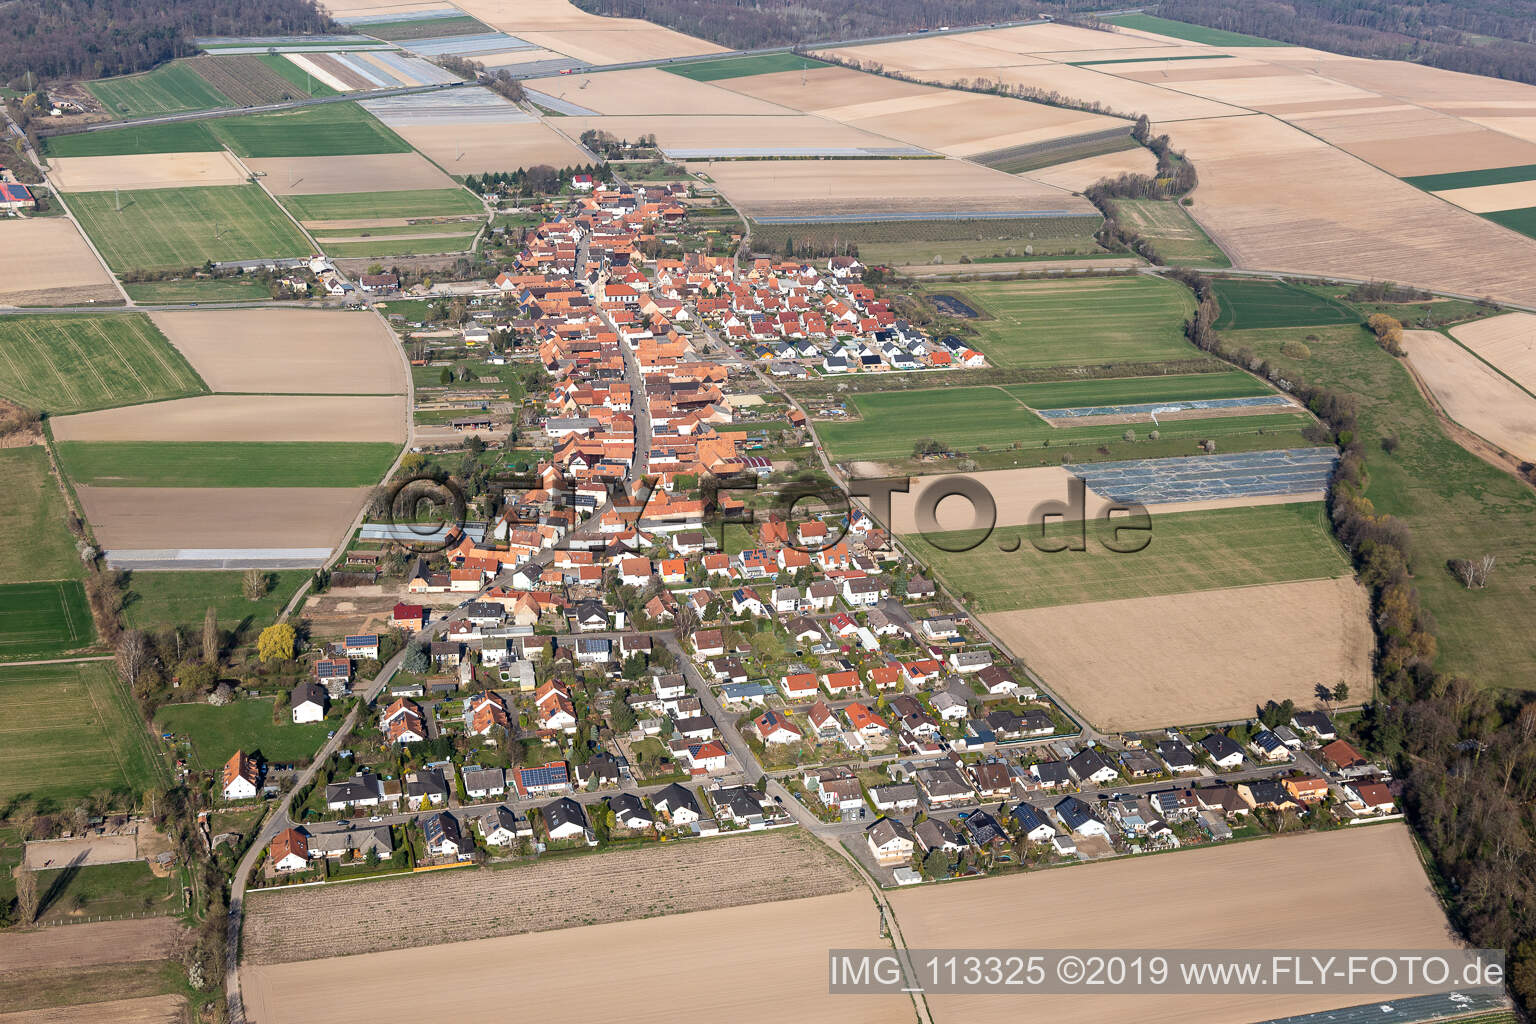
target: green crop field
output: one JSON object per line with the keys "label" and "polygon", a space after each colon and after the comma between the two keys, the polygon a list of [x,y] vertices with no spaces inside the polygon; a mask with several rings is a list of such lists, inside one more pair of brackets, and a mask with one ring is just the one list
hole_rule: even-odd
{"label": "green crop field", "polygon": [[1211,28],[1143,14],[1126,14],[1107,17],[1106,21],[1128,28],[1214,46],[1282,46],[1286,43],[1249,35]]}
{"label": "green crop field", "polygon": [[80,578],[84,569],[76,553],[75,542],[65,525],[65,505],[57,483],[51,473],[46,450],[40,446],[0,449],[0,579],[10,582]]}
{"label": "green crop field", "polygon": [[164,770],[154,752],[144,726],[126,690],[116,681],[112,664],[104,662],[71,663],[0,668],[0,703],[8,710],[0,719],[0,802],[25,794],[62,809],[81,797],[102,790],[137,794],[163,780]]}
{"label": "green crop field", "polygon": [[148,305],[240,301],[258,301],[270,298],[269,289],[258,281],[245,278],[202,278],[181,280],[126,283],[124,287],[135,302]]}
{"label": "green crop field", "polygon": [[1034,409],[1044,409],[1145,403],[1149,402],[1256,397],[1274,393],[1273,389],[1255,377],[1239,371],[1213,373],[1173,374],[1151,377],[1111,378],[1089,380],[1003,385],[1004,389]]}
{"label": "green crop field", "polygon": [[1105,364],[1190,358],[1196,351],[1183,336],[1183,321],[1194,309],[1193,295],[1180,284],[1156,277],[1130,276],[1076,281],[1033,281],[967,282],[960,286],[936,285],[931,290],[938,294],[953,294],[989,319],[966,320],[980,335],[973,343],[996,365],[1024,367]]}
{"label": "green crop field", "polygon": [[201,771],[216,771],[239,749],[248,754],[258,753],[269,762],[307,761],[320,747],[335,724],[324,722],[296,725],[285,715],[280,724],[274,722],[273,700],[253,697],[220,708],[205,704],[177,704],[164,706],[155,713],[155,725],[163,732],[174,733],[177,745],[185,743],[192,766]]}
{"label": "green crop field", "polygon": [[1230,261],[1192,218],[1185,208],[1176,201],[1159,200],[1114,199],[1113,204],[1117,217],[1124,226],[1151,242],[1158,254],[1169,266],[1230,267]]}
{"label": "green crop field", "polygon": [[[1156,515],[1152,517],[1149,545],[1137,553],[1114,553],[1102,546],[1095,523],[1087,523],[1086,550],[1043,553],[1029,544],[1027,527],[1002,527],[970,551],[949,552],[917,534],[905,537],[915,557],[933,567],[956,592],[972,593],[976,610],[988,612],[1190,592],[1260,584],[1336,577],[1350,574],[1350,566],[1331,535],[1322,502],[1299,503]],[[948,548],[980,539],[975,532],[954,532],[931,538]],[[1059,524],[1048,532],[1055,537],[1070,528]]]}
{"label": "green crop field", "polygon": [[185,359],[143,314],[77,315],[0,317],[0,395],[24,406],[57,415],[208,393],[208,388]]}
{"label": "green crop field", "polygon": [[1536,238],[1536,207],[1518,209],[1481,214],[1484,218],[1516,231],[1529,237]]}
{"label": "green crop field", "polygon": [[1457,172],[1452,172],[1406,177],[1401,179],[1426,191],[1441,191],[1536,180],[1536,163]]}
{"label": "green crop field", "polygon": [[177,60],[146,72],[88,83],[87,87],[110,113],[123,117],[140,117],[160,114],[221,108],[232,105],[230,99],[194,71],[193,60]]}
{"label": "green crop field", "polygon": [[213,130],[237,155],[252,158],[345,155],[410,152],[411,147],[356,103],[333,103],[273,113],[219,119],[213,123]]}
{"label": "green crop field", "polygon": [[[475,234],[471,233],[446,237],[415,237],[386,240],[377,239],[348,242],[322,241],[322,246],[327,255],[336,258],[360,258],[415,255],[431,255],[469,251],[473,246]],[[389,234],[381,229],[380,234]]]}
{"label": "green crop field", "polygon": [[59,457],[66,472],[75,483],[96,486],[153,487],[364,487],[378,484],[400,450],[400,446],[388,443],[307,442],[120,442],[72,441],[58,444]]}
{"label": "green crop field", "polygon": [[123,616],[127,624],[135,628],[148,629],[201,623],[208,607],[214,607],[220,628],[231,631],[244,640],[252,639],[254,632],[272,623],[281,609],[310,574],[310,570],[277,570],[269,572],[267,588],[258,600],[252,602],[244,595],[242,571],[225,571],[135,571],[129,574]]}
{"label": "green crop field", "polygon": [[963,254],[977,259],[1014,249],[1023,256],[1027,246],[1037,254],[1068,252],[1087,253],[1103,251],[1093,237],[1102,224],[1102,216],[1095,214],[1037,218],[959,219],[825,223],[752,224],[753,249],[762,252],[782,253],[787,241],[828,245],[857,244],[860,257],[866,264],[886,263],[894,265],[929,263],[936,254],[949,262],[957,262]]}
{"label": "green crop field", "polygon": [[222,143],[210,132],[207,121],[182,121],[45,137],[42,150],[49,156],[61,157],[124,155],[185,152],[208,152],[223,149]]}
{"label": "green crop field", "polygon": [[38,871],[39,919],[45,923],[65,923],[76,920],[77,916],[156,915],[171,916],[182,912],[181,876],[174,872],[158,878],[144,859],[118,863],[58,868]]}
{"label": "green crop field", "polygon": [[487,33],[495,31],[469,15],[427,18],[401,21],[355,22],[348,25],[348,30],[391,42],[462,35]]}
{"label": "green crop field", "polygon": [[114,271],[176,269],[207,263],[267,257],[306,257],[313,248],[297,228],[256,184],[228,186],[126,191],[119,195],[111,192],[77,193],[69,197],[71,208]]}
{"label": "green crop field", "polygon": [[760,55],[695,61],[662,67],[665,71],[697,81],[710,82],[787,71],[812,70],[830,66],[825,62],[791,53],[774,53]]}
{"label": "green crop field", "polygon": [[361,193],[283,197],[279,200],[299,221],[352,220],[374,218],[426,218],[482,215],[486,212],[481,201],[465,189],[435,189],[377,193]]}
{"label": "green crop field", "polygon": [[1218,279],[1213,282],[1213,290],[1221,309],[1215,325],[1219,329],[1240,329],[1309,326],[1349,323],[1360,319],[1357,313],[1334,301],[1286,282],[1231,279]]}
{"label": "green crop field", "polygon": [[71,580],[0,584],[0,660],[18,660],[57,657],[86,647],[95,642],[95,630],[82,584],[76,578]]}
{"label": "green crop field", "polygon": [[341,95],[339,91],[313,77],[280,54],[261,54],[253,56],[270,70],[293,85],[299,93],[315,98]]}
{"label": "green crop field", "polygon": [[[1221,451],[1270,449],[1306,445],[1300,433],[1310,418],[1296,411],[1240,416],[1166,420],[1155,427],[1150,423],[1052,427],[1015,396],[1014,388],[1033,385],[1000,387],[962,387],[916,391],[867,393],[848,398],[862,418],[851,422],[816,422],[816,430],[831,456],[839,460],[898,460],[912,457],[915,443],[931,438],[956,451],[973,455],[984,450],[1016,452],[1016,465],[1054,465],[1066,461],[1097,461],[1196,454],[1198,440],[1220,438]],[[1251,434],[1251,443],[1234,445],[1229,439]],[[1125,443],[1122,435],[1131,428],[1138,439]],[[1153,428],[1161,435],[1155,442],[1147,437]]]}
{"label": "green crop field", "polygon": [[[1365,492],[1378,513],[1398,517],[1410,531],[1415,586],[1426,609],[1432,614],[1439,643],[1436,671],[1465,677],[1486,686],[1528,689],[1536,671],[1536,570],[1536,495],[1523,481],[1467,452],[1447,435],[1402,362],[1382,350],[1371,333],[1356,324],[1326,328],[1232,332],[1224,335],[1231,343],[1249,347],[1291,380],[1320,382],[1354,397],[1358,404],[1358,436],[1367,484]],[[1447,568],[1450,559],[1476,559],[1493,554],[1498,563],[1483,589],[1466,590]],[[1286,340],[1305,340],[1311,355],[1300,362],[1282,352]],[[1390,455],[1380,443],[1389,436],[1398,442]]]}

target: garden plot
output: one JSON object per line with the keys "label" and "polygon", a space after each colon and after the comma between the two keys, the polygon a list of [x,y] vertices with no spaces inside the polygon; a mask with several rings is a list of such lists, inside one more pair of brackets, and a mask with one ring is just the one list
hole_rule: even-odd
{"label": "garden plot", "polygon": [[406,386],[396,338],[379,317],[352,312],[272,309],[194,310],[153,313],[151,318],[215,392],[237,393],[403,394]]}
{"label": "garden plot", "polygon": [[[683,114],[702,116],[772,114],[786,114],[785,106],[804,110],[793,103],[784,104],[769,97],[755,98],[759,94],[748,85],[758,79],[791,75],[799,82],[800,72],[787,72],[714,82],[697,81],[656,68],[641,68],[592,74],[580,74],[538,79],[524,83],[526,89],[580,106],[597,115]],[[830,68],[805,73],[809,76],[819,76]]]}
{"label": "garden plot", "polygon": [[969,163],[951,160],[914,160],[726,161],[693,166],[714,181],[732,204],[755,219],[779,218],[786,221],[939,218],[960,214],[1033,214],[1041,216],[1090,216],[1096,212],[1090,203],[1065,191]]}
{"label": "garden plot", "polygon": [[238,395],[220,394],[53,418],[49,421],[56,441],[238,441],[281,442],[304,441],[347,442],[404,441],[403,403],[398,396]]}
{"label": "garden plot", "polygon": [[224,151],[135,155],[55,158],[50,161],[52,181],[61,191],[72,193],[116,190],[177,188],[242,184],[247,174],[232,156]]}
{"label": "garden plot", "polygon": [[[981,935],[987,945],[1006,949],[1057,948],[1100,949],[1106,942],[1103,917],[1077,912],[1085,906],[1112,907],[1121,921],[1178,922],[1180,947],[1219,951],[1272,948],[1278,935],[1326,935],[1331,947],[1351,949],[1444,949],[1458,946],[1419,860],[1413,836],[1405,824],[1390,824],[1279,836],[1261,841],[1217,844],[1164,856],[1124,858],[1058,870],[1024,872],[951,885],[928,885],[895,891],[888,895],[909,949],[973,948]],[[1268,995],[1262,989],[1235,989],[1214,995],[1125,995],[1100,992],[1029,996],[1029,1019],[1095,1022],[1123,1019],[1132,1006],[1137,1024],[1226,1024],[1282,1018],[1300,1022],[1309,1014],[1361,1003],[1360,993]],[[1021,1018],[1016,999],[995,995],[930,995],[927,1000],[936,1024],[1011,1024]],[[1308,898],[1270,901],[1262,913],[1253,913],[1252,883],[1255,878],[1305,878]],[[1389,1019],[1375,1005],[1332,1017],[1336,1020]],[[1202,909],[1190,914],[1192,900]]]}
{"label": "garden plot", "polygon": [[1450,419],[1523,461],[1536,462],[1536,399],[1451,339],[1435,331],[1410,330],[1404,332],[1403,341],[1410,366]]}
{"label": "garden plot", "polygon": [[724,159],[737,157],[872,156],[926,156],[926,150],[820,117],[788,113],[781,115],[746,116],[740,115],[702,116],[616,116],[563,118],[561,127],[575,137],[588,130],[599,130],[621,139],[634,139],[643,134],[655,135],[658,147],[669,157],[677,160]]}
{"label": "garden plot", "polygon": [[1536,393],[1536,314],[1524,313],[1510,313],[1474,322],[1451,328],[1452,336],[1527,390]]}
{"label": "garden plot", "polygon": [[276,195],[315,195],[443,189],[454,188],[454,181],[421,155],[415,152],[366,155],[252,159],[248,161],[252,169],[263,176],[266,188]]}
{"label": "garden plot", "polygon": [[70,220],[63,217],[8,219],[0,222],[0,305],[76,305],[97,301],[120,300],[121,295],[107,270],[103,267]]}
{"label": "garden plot", "polygon": [[1366,593],[1351,577],[1283,583],[982,614],[981,621],[1095,727],[1112,731],[1241,719],[1269,700],[1294,700],[1299,706],[1311,706],[1316,686],[1344,681],[1363,699],[1371,693],[1372,632]]}

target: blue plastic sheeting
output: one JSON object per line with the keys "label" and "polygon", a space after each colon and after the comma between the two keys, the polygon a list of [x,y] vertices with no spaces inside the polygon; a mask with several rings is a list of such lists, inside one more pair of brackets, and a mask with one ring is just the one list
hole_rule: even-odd
{"label": "blue plastic sheeting", "polygon": [[1235,497],[1252,497],[1308,493],[1325,490],[1339,456],[1332,446],[1271,451],[1072,465],[1063,468],[1084,479],[1090,489],[1115,501],[1155,504]]}
{"label": "blue plastic sheeting", "polygon": [[401,22],[435,20],[464,17],[464,12],[452,7],[445,7],[437,9],[413,12],[395,13],[384,13],[380,12],[336,18],[331,19],[344,26],[391,24]]}
{"label": "blue plastic sheeting", "polygon": [[448,54],[469,55],[536,49],[535,45],[508,34],[496,32],[467,35],[449,36],[399,41],[399,46],[424,56],[440,56]]}
{"label": "blue plastic sheeting", "polygon": [[1233,408],[1257,408],[1283,406],[1294,406],[1293,401],[1282,394],[1241,398],[1174,401],[1170,402],[1063,408],[1038,410],[1039,415],[1048,419],[1062,419],[1116,415],[1155,414],[1202,410],[1215,410]]}

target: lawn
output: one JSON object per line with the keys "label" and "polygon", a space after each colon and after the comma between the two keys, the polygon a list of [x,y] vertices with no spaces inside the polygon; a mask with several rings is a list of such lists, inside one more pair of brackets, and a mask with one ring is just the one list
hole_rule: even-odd
{"label": "lawn", "polygon": [[787,71],[812,70],[829,66],[825,62],[791,53],[773,53],[759,55],[687,62],[663,67],[665,71],[697,81],[710,82]]}
{"label": "lawn", "polygon": [[280,54],[258,54],[255,58],[276,74],[290,83],[300,92],[315,98],[342,95],[337,90],[315,78]]}
{"label": "lawn", "polygon": [[98,98],[109,112],[122,117],[139,117],[160,114],[228,107],[233,102],[194,71],[189,60],[176,60],[147,72],[87,83],[88,90]]}
{"label": "lawn", "polygon": [[[1012,387],[973,387],[901,392],[879,392],[849,397],[862,418],[851,422],[816,422],[816,432],[832,456],[839,460],[882,460],[910,458],[918,440],[934,439],[953,450],[973,454],[986,451],[1016,451],[1015,465],[1038,465],[1196,454],[1197,440],[1219,437],[1222,451],[1269,449],[1307,445],[1300,432],[1310,419],[1298,412],[1222,417],[1165,420],[1154,428],[1151,422],[1054,427],[1025,406],[1013,392]],[[1123,442],[1125,430],[1134,429],[1138,440]],[[1252,443],[1242,444],[1232,439],[1251,435]],[[1159,430],[1159,440],[1146,439],[1151,429]]]}
{"label": "lawn", "polygon": [[0,656],[0,660],[26,660],[61,656],[88,646],[95,641],[95,629],[82,583],[77,579],[0,584]]}
{"label": "lawn", "polygon": [[1165,263],[1172,266],[1197,266],[1228,267],[1231,263],[1220,248],[1214,244],[1181,204],[1169,200],[1115,199],[1113,205],[1118,218],[1124,226],[1147,239]]}
{"label": "lawn", "polygon": [[1281,46],[1289,44],[1259,37],[1196,25],[1143,14],[1126,14],[1108,17],[1104,20],[1123,27],[1214,46]]}
{"label": "lawn", "polygon": [[345,155],[410,152],[411,147],[356,103],[333,103],[273,113],[218,119],[213,126],[214,132],[239,156],[252,158]]}
{"label": "lawn", "polygon": [[280,201],[296,218],[303,222],[362,219],[455,217],[485,214],[483,202],[465,189],[435,189],[369,193],[360,193],[282,197]]}
{"label": "lawn", "polygon": [[1335,301],[1286,282],[1233,279],[1218,279],[1213,282],[1213,291],[1221,309],[1214,327],[1220,329],[1239,329],[1314,326],[1349,323],[1361,319],[1356,312]]}
{"label": "lawn", "polygon": [[256,184],[228,186],[127,191],[119,194],[108,192],[72,194],[71,207],[114,271],[176,269],[200,265],[208,261],[221,262],[266,257],[293,257],[309,255],[312,246],[286,216]]}
{"label": "lawn", "polygon": [[43,580],[78,579],[82,573],[82,565],[76,553],[75,542],[65,525],[65,507],[56,482],[51,473],[46,450],[40,446],[0,449],[0,535],[6,539],[0,546],[0,580],[11,582]]}
{"label": "lawn", "polygon": [[144,304],[178,304],[207,302],[254,301],[270,299],[270,293],[267,287],[255,280],[244,278],[203,278],[186,280],[128,283],[123,285],[134,302]]}
{"label": "lawn", "polygon": [[[1028,542],[1028,527],[1003,527],[972,550],[953,553],[934,546],[919,534],[905,537],[914,556],[940,573],[956,591],[973,594],[975,610],[988,612],[1181,593],[1259,584],[1347,576],[1352,569],[1330,533],[1322,502],[1301,503],[1166,514],[1152,517],[1151,542],[1138,553],[1113,553],[1101,545],[1095,523],[1089,523],[1085,551],[1039,552]],[[949,548],[969,539],[964,531],[935,537]],[[1065,529],[1058,524],[1050,533],[1059,536]]]}
{"label": "lawn", "polygon": [[0,802],[24,793],[59,808],[99,790],[138,794],[163,780],[164,770],[152,748],[149,737],[126,690],[116,681],[111,663],[93,662],[0,668],[0,704],[8,710],[0,719]]}
{"label": "lawn", "polygon": [[259,753],[266,761],[279,763],[306,761],[323,745],[327,733],[336,727],[333,720],[295,726],[285,713],[281,725],[273,721],[273,700],[253,697],[220,708],[205,704],[179,704],[163,706],[155,715],[155,724],[161,731],[175,734],[177,744],[186,743],[192,767],[202,771],[216,772],[239,749],[248,754]]}
{"label": "lawn", "polygon": [[0,317],[0,395],[24,406],[57,415],[209,393],[204,382],[147,317],[141,314],[80,315]]}
{"label": "lawn", "polygon": [[1191,293],[1181,285],[1161,278],[1136,275],[1080,281],[1003,281],[934,286],[934,293],[956,295],[987,318],[965,321],[980,333],[974,344],[996,365],[1028,367],[1146,362],[1190,358],[1197,353],[1184,337],[1183,322],[1195,307]]}
{"label": "lawn", "polygon": [[[1366,329],[1352,325],[1311,331],[1285,330],[1231,332],[1230,342],[1251,347],[1290,379],[1319,381],[1341,389],[1359,401],[1358,428],[1366,463],[1367,495],[1378,513],[1399,517],[1411,532],[1412,569],[1423,606],[1434,616],[1439,644],[1438,672],[1468,677],[1485,685],[1528,689],[1536,671],[1536,605],[1530,598],[1536,587],[1536,494],[1509,473],[1479,460],[1448,437],[1402,364],[1384,352]],[[1484,553],[1495,555],[1498,565],[1483,589],[1466,591],[1446,567],[1453,558],[1480,558]],[[1306,336],[1311,357],[1299,362],[1283,355],[1283,343]],[[1380,445],[1389,436],[1399,445],[1389,456]]]}
{"label": "lawn", "polygon": [[208,128],[208,122],[199,120],[163,123],[45,137],[42,150],[49,156],[62,157],[125,155],[164,153],[217,151],[224,147]]}
{"label": "lawn", "polygon": [[63,469],[76,484],[129,487],[363,487],[379,484],[401,447],[391,443],[338,442],[71,442],[57,445]]}
{"label": "lawn", "polygon": [[156,877],[145,860],[137,860],[111,864],[41,870],[37,875],[40,920],[46,923],[62,923],[79,917],[125,915],[176,915],[182,911],[180,875],[176,871],[164,877]]}
{"label": "lawn", "polygon": [[123,617],[129,626],[141,629],[200,624],[208,608],[214,608],[221,629],[233,632],[241,639],[249,639],[256,630],[270,624],[303,582],[311,576],[309,569],[271,571],[267,573],[269,585],[263,597],[254,602],[246,598],[243,589],[243,571],[135,571],[129,574]]}
{"label": "lawn", "polygon": [[1483,169],[1406,177],[1401,179],[1426,191],[1439,191],[1536,180],[1536,163]]}

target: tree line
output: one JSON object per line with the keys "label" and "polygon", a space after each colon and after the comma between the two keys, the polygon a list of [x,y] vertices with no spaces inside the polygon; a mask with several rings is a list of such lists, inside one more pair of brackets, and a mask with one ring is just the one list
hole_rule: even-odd
{"label": "tree line", "polygon": [[[21,0],[3,6],[4,17],[0,19],[0,79],[22,89],[43,80],[106,77],[146,70],[164,62],[196,53],[193,37],[221,35],[243,36],[308,34],[327,31],[336,27],[314,0],[267,0],[257,5],[238,0],[41,0]],[[36,80],[26,81],[29,72]]]}

